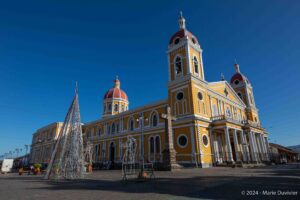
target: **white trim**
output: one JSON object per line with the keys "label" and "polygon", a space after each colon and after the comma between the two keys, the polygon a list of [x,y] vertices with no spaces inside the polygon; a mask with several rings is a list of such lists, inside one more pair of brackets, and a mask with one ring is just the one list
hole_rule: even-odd
{"label": "white trim", "polygon": [[190,49],[189,45],[186,45],[185,48],[186,52],[186,56],[187,60],[186,58],[187,66],[187,74],[191,74],[192,71],[190,61]]}
{"label": "white trim", "polygon": [[[207,84],[210,86],[214,86],[212,85],[220,84],[220,86],[219,87],[224,85],[225,83],[225,89],[226,87],[227,86],[231,92],[236,98],[237,100],[238,98],[238,102],[234,101],[230,99],[226,96],[215,91],[211,88],[208,87],[207,89],[212,93],[222,97],[223,97],[225,101],[226,100],[232,103],[237,104],[238,104],[238,106],[245,108],[246,106],[245,104],[240,98],[235,91],[227,81],[221,81],[217,82],[211,82]],[[240,104],[237,103],[239,102]]]}
{"label": "white trim", "polygon": [[194,136],[195,138],[194,129],[193,130],[194,126],[191,126],[190,129],[191,144],[192,146],[192,155],[191,160],[194,161],[195,161],[195,157],[194,156],[196,151],[195,148],[196,150],[195,144],[195,140]]}
{"label": "white trim", "polygon": [[180,40],[180,42],[176,45],[170,44],[168,47],[167,52],[168,54],[174,52],[176,50],[181,48],[185,46],[186,42],[185,44],[185,40]]}
{"label": "white trim", "polygon": [[[187,85],[183,85],[185,86],[178,87],[174,89],[171,90],[171,92],[173,92],[178,91],[189,87]],[[177,97],[177,94],[176,95]]]}
{"label": "white trim", "polygon": [[167,99],[165,100],[161,100],[151,103],[145,105],[140,107],[134,108],[136,109],[129,110],[113,115],[106,116],[103,118],[93,121],[83,124],[86,127],[90,125],[92,125],[96,123],[100,123],[107,122],[111,120],[116,119],[120,117],[129,116],[134,114],[138,114],[135,112],[139,112],[140,110],[144,110],[142,111],[145,112],[152,110],[154,108],[159,108],[164,107],[169,104]]}
{"label": "white trim", "polygon": [[170,54],[168,54],[167,58],[168,56],[168,76],[170,82],[171,80],[171,67],[170,58]]}

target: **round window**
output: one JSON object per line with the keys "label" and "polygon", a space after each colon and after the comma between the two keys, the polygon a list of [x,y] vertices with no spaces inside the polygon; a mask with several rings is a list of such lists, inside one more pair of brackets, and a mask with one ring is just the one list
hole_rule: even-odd
{"label": "round window", "polygon": [[208,144],[208,137],[205,135],[204,134],[202,140],[203,138],[203,143],[206,147]]}
{"label": "round window", "polygon": [[182,100],[183,98],[183,94],[184,93],[180,92],[176,95],[177,100]]}
{"label": "round window", "polygon": [[178,137],[178,141],[177,141],[180,147],[185,147],[186,146],[188,141],[186,136],[184,135],[182,135]]}
{"label": "round window", "polygon": [[203,96],[201,92],[198,92],[198,98],[199,100],[203,100]]}
{"label": "round window", "polygon": [[174,44],[178,44],[180,40],[178,37],[176,40],[175,38]]}
{"label": "round window", "polygon": [[235,80],[234,82],[237,86],[239,84],[239,80]]}

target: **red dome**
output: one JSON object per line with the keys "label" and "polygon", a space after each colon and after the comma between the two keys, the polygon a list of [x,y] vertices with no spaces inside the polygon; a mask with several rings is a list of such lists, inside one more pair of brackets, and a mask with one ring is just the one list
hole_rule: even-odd
{"label": "red dome", "polygon": [[128,99],[127,95],[124,91],[120,89],[120,82],[117,78],[114,82],[115,84],[115,86],[106,92],[104,96],[104,100],[109,99],[122,99],[126,101],[128,101]]}
{"label": "red dome", "polygon": [[[236,63],[234,65],[236,73],[232,76],[230,83],[233,84],[237,79],[239,82],[243,82],[243,81],[249,84],[250,84],[250,83],[246,76],[243,75],[240,71],[239,65]],[[238,84],[237,82],[236,84]]]}
{"label": "red dome", "polygon": [[107,99],[114,98],[123,99],[127,101],[128,101],[128,98],[126,93],[122,90],[118,88],[110,88],[112,89],[108,90],[104,96],[104,100]]}
{"label": "red dome", "polygon": [[172,36],[169,42],[169,44],[173,44],[177,38],[180,38],[181,39],[185,37],[186,35],[187,37],[187,38],[195,44],[199,44],[198,40],[197,39],[192,33],[187,30],[182,28],[183,29],[181,29]]}
{"label": "red dome", "polygon": [[233,81],[239,80],[240,82],[245,81],[246,83],[250,83],[248,79],[243,74],[239,73],[235,73],[232,77],[230,83],[232,84],[235,82]]}

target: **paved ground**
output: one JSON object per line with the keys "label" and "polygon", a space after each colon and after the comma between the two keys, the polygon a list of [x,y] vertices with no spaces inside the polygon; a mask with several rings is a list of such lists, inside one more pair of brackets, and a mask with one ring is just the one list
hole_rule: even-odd
{"label": "paved ground", "polygon": [[[52,199],[57,200],[97,199],[104,200],[126,199],[131,200],[137,199],[144,200],[161,200],[202,199],[300,199],[300,165],[292,164],[294,165],[271,166],[260,168],[245,169],[241,168],[228,168],[222,167],[206,169],[188,169],[172,172],[155,172],[156,180],[141,182],[135,181],[121,182],[121,171],[114,170],[110,171],[97,171],[87,176],[85,180],[70,182],[72,181],[55,182],[42,180],[40,176],[27,175],[21,176],[14,174],[0,175],[0,199],[7,200],[31,200],[35,199],[44,200]],[[284,192],[289,191],[297,192],[297,195],[284,195],[278,191]],[[265,193],[274,191],[273,195]]]}

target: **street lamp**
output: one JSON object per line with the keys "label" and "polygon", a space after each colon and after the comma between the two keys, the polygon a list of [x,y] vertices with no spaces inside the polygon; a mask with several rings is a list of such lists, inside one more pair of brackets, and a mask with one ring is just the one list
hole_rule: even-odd
{"label": "street lamp", "polygon": [[26,156],[28,151],[29,145],[25,144],[24,147],[25,145],[25,154]]}
{"label": "street lamp", "polygon": [[[143,112],[142,114],[141,112],[139,118],[138,118],[135,120],[139,123],[141,130],[141,155],[142,165],[140,169],[141,171],[142,172],[143,172],[144,168],[144,132],[143,134],[144,130],[144,121],[148,122],[148,118],[144,118]],[[143,174],[141,172],[141,175]]]}

